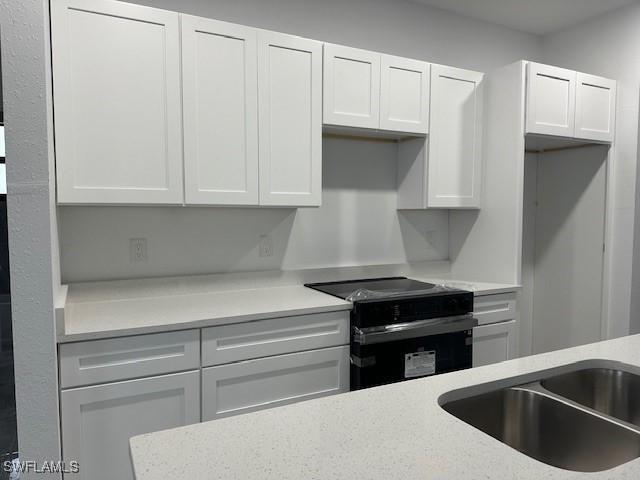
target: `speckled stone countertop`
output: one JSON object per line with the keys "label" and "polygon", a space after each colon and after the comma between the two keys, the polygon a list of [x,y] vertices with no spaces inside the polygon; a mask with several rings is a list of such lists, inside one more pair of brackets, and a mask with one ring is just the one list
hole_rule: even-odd
{"label": "speckled stone countertop", "polygon": [[245,322],[262,319],[351,309],[351,303],[304,287],[303,283],[403,275],[419,280],[450,284],[454,287],[474,290],[478,296],[516,290],[518,286],[510,285],[458,281],[448,278],[448,262],[423,262],[425,263],[337,268],[285,272],[275,271],[97,282],[72,284],[65,290],[66,295],[56,312],[59,343],[81,341]]}
{"label": "speckled stone countertop", "polygon": [[135,437],[130,440],[132,457],[137,480],[156,480],[161,478],[263,480],[330,480],[337,479],[396,480],[532,479],[638,479],[640,475],[640,458],[604,472],[587,474],[559,469],[534,460],[448,414],[438,404],[438,397],[453,390],[495,381],[497,387],[513,384],[509,378],[518,376],[521,383],[532,380],[532,373],[589,359],[606,359],[623,362],[640,369],[640,335],[505,362],[488,366],[318,399],[273,409]]}

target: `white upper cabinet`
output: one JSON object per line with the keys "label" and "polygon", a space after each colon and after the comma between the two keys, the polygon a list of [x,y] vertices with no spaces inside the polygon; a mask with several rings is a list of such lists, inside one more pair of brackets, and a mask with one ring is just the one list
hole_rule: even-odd
{"label": "white upper cabinet", "polygon": [[568,137],[574,137],[575,122],[576,72],[556,67],[534,63],[528,63],[526,122],[526,132],[528,133]]}
{"label": "white upper cabinet", "polygon": [[577,73],[575,138],[605,142],[612,142],[614,138],[615,108],[616,102],[616,81],[582,73]]}
{"label": "white upper cabinet", "polygon": [[429,116],[430,63],[332,44],[324,44],[324,124],[362,129],[371,129],[419,135],[428,134]]}
{"label": "white upper cabinet", "polygon": [[52,0],[51,5],[57,182],[59,203],[164,204],[179,204],[183,202],[179,14],[175,13],[108,0]]}
{"label": "white upper cabinet", "polygon": [[324,123],[328,124],[352,127],[377,129],[379,125],[380,95],[380,54],[364,50],[325,43],[324,48]]}
{"label": "white upper cabinet", "polygon": [[259,201],[258,186],[258,105],[256,29],[203,18],[182,15],[182,51],[185,195],[185,203],[190,204],[257,205]]}
{"label": "white upper cabinet", "polygon": [[259,146],[260,204],[268,206],[319,206],[321,202],[322,176],[322,43],[293,36],[260,30],[258,37]]}
{"label": "white upper cabinet", "polygon": [[555,136],[602,142],[612,142],[614,137],[616,82],[608,79],[551,66],[530,62],[528,66],[527,83],[526,133]]}
{"label": "white upper cabinet", "polygon": [[386,55],[381,56],[381,84],[380,107],[380,120],[379,129],[386,130],[420,134],[428,133],[429,113],[430,64],[420,61]]}
{"label": "white upper cabinet", "polygon": [[481,73],[437,65],[432,65],[431,78],[431,115],[428,160],[428,178],[427,207],[432,208],[479,208],[482,183],[483,89],[482,82],[484,75]]}

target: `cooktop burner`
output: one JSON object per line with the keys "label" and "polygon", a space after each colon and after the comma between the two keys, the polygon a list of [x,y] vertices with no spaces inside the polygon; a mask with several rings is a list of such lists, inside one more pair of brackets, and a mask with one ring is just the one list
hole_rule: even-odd
{"label": "cooktop burner", "polygon": [[410,295],[421,293],[428,294],[438,287],[434,284],[409,279],[405,277],[390,277],[386,278],[364,279],[334,282],[307,284],[304,286],[335,296],[339,298],[352,300],[361,292],[360,298],[364,298],[373,296],[382,298],[386,296],[397,296],[405,294]]}

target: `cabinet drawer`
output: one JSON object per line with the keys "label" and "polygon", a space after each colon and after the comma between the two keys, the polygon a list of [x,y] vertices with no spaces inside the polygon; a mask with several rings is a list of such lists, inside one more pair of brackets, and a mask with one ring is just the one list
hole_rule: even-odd
{"label": "cabinet drawer", "polygon": [[285,317],[260,321],[214,327],[203,329],[203,366],[219,365],[238,361],[320,348],[349,344],[349,311],[339,311],[320,314]]}
{"label": "cabinet drawer", "polygon": [[93,341],[65,344],[60,346],[60,383],[63,388],[122,380],[200,368],[200,359],[199,330],[182,331]]}
{"label": "cabinet drawer", "polygon": [[203,421],[250,412],[323,396],[349,391],[349,346],[343,346],[259,359],[203,369],[202,376],[202,415]]}
{"label": "cabinet drawer", "polygon": [[474,315],[478,320],[478,325],[484,325],[512,320],[516,319],[516,296],[512,293],[483,296],[474,298]]}

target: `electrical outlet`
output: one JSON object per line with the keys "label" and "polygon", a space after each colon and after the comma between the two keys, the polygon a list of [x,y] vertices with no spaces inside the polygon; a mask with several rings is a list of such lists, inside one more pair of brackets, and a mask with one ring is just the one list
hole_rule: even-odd
{"label": "electrical outlet", "polygon": [[267,234],[264,234],[259,236],[259,257],[271,257],[273,254],[273,241],[271,235]]}
{"label": "electrical outlet", "polygon": [[130,241],[130,263],[138,263],[147,261],[147,238],[131,238]]}
{"label": "electrical outlet", "polygon": [[434,244],[436,238],[437,232],[436,230],[428,229],[425,232],[425,238],[428,243],[432,245]]}

